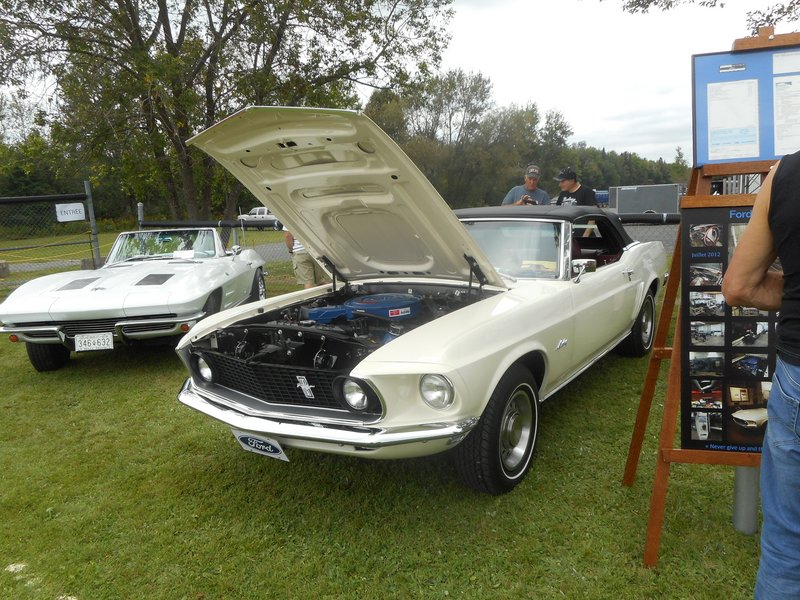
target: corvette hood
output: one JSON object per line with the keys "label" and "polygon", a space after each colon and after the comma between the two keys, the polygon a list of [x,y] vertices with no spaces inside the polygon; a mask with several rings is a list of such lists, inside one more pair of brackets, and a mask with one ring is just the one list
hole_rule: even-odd
{"label": "corvette hood", "polygon": [[[123,316],[140,316],[154,313],[153,309],[157,307],[159,313],[170,313],[170,297],[177,293],[185,301],[185,289],[202,289],[196,281],[203,279],[203,273],[208,274],[208,270],[198,268],[197,263],[175,260],[159,260],[106,266],[97,270],[72,271],[41,277],[27,283],[16,290],[0,305],[0,321],[7,323],[28,322],[49,319],[55,320]],[[222,268],[209,264],[209,269]]]}
{"label": "corvette hood", "polygon": [[235,114],[192,138],[189,142],[205,151],[230,171],[318,258],[325,257],[345,279],[390,278],[408,276],[467,281],[470,276],[470,261],[476,265],[488,284],[505,287],[502,279],[435,189],[397,145],[367,117],[357,112],[340,110],[274,107],[252,107]]}

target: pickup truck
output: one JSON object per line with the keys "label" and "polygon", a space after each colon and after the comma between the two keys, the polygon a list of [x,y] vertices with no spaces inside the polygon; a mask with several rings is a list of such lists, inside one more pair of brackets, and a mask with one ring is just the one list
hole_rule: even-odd
{"label": "pickup truck", "polygon": [[277,230],[281,230],[282,226],[275,215],[273,215],[267,207],[262,206],[260,207],[256,207],[250,210],[249,213],[240,215],[236,218],[248,224],[252,224],[257,226],[257,229],[261,230],[267,227]]}

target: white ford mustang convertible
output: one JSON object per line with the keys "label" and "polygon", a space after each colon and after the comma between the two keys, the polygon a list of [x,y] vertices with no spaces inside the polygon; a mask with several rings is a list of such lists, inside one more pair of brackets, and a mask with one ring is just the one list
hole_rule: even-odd
{"label": "white ford mustang convertible", "polygon": [[477,208],[453,212],[401,150],[369,118],[351,111],[256,107],[235,114],[190,140],[225,166],[265,204],[329,271],[333,283],[234,308],[201,321],[176,348],[191,374],[179,394],[180,402],[229,426],[244,449],[288,461],[287,447],[373,458],[415,457],[451,450],[463,481],[473,488],[498,495],[515,487],[529,470],[539,428],[538,405],[614,348],[639,357],[651,349],[655,320],[655,297],[665,277],[665,254],[661,242],[633,242],[615,215],[597,208],[545,206]]}
{"label": "white ford mustang convertible", "polygon": [[264,260],[254,250],[226,249],[214,228],[127,231],[118,236],[103,267],[97,270],[70,271],[41,277],[20,286],[0,306],[0,332],[7,333],[12,342],[25,342],[31,364],[39,371],[55,370],[65,365],[72,351],[80,352],[112,349],[115,343],[174,343],[198,321],[209,314],[266,296],[263,275]]}

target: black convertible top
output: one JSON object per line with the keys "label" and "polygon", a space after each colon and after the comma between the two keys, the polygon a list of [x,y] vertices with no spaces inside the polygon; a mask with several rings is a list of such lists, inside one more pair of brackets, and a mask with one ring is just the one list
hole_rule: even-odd
{"label": "black convertible top", "polygon": [[461,220],[493,218],[516,219],[545,218],[573,222],[579,221],[584,222],[593,217],[606,220],[620,236],[623,247],[634,242],[625,230],[619,217],[616,213],[596,207],[567,205],[545,205],[521,206],[513,205],[458,209],[453,212]]}

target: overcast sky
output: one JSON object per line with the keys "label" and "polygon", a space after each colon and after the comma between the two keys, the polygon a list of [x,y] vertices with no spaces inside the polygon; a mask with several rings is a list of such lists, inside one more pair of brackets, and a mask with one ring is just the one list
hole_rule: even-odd
{"label": "overcast sky", "polygon": [[[672,160],[679,145],[690,163],[692,155],[691,55],[729,51],[735,38],[747,37],[746,11],[766,8],[777,0],[726,0],[724,8],[709,9],[687,4],[667,12],[653,11],[645,15],[622,13],[620,0],[479,0],[454,0],[455,16],[451,25],[452,41],[444,56],[443,69],[460,68],[467,72],[480,72],[492,79],[495,103],[502,106],[535,102],[543,113],[551,108],[561,111],[574,130],[573,142],[584,141],[589,145],[610,150],[635,152],[645,158]],[[787,33],[798,28],[797,24],[779,24],[775,33]]]}

